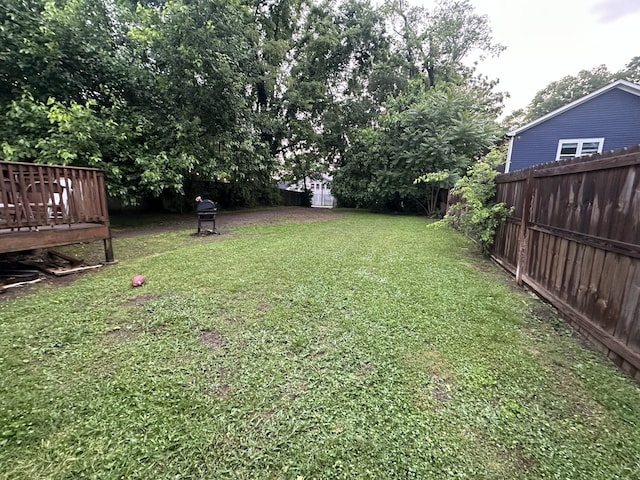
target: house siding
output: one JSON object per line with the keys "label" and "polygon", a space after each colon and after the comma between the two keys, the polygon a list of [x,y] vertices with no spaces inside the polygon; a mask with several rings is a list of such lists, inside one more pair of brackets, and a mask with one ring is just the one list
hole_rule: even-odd
{"label": "house siding", "polygon": [[516,135],[513,139],[509,171],[514,171],[545,162],[555,161],[559,139],[599,138],[605,137],[603,151],[613,150],[633,145],[640,144],[640,96],[615,88],[583,103],[527,130]]}

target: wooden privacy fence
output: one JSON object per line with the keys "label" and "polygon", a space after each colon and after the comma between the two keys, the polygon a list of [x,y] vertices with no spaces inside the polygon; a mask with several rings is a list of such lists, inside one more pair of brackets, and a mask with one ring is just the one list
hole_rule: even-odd
{"label": "wooden privacy fence", "polygon": [[495,260],[515,275],[518,282],[526,284],[559,309],[573,326],[595,344],[619,366],[640,380],[640,147],[586,159],[580,158],[536,166],[529,169],[497,176],[497,199],[514,208],[514,212],[497,231],[492,253]]}

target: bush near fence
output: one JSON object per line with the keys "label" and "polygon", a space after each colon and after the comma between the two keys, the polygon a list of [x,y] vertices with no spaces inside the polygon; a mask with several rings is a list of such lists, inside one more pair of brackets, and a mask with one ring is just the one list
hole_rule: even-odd
{"label": "bush near fence", "polygon": [[524,283],[559,309],[573,326],[590,340],[615,363],[636,378],[640,380],[640,146],[584,159],[580,158],[539,165],[528,169],[497,176],[497,200],[514,207],[514,212],[498,229],[492,251],[494,259],[515,275],[518,283]]}

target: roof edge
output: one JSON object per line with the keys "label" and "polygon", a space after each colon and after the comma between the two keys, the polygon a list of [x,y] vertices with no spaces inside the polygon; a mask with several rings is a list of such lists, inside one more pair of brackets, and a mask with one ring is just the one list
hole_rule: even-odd
{"label": "roof edge", "polygon": [[586,102],[602,94],[615,88],[618,88],[628,93],[640,96],[640,85],[624,80],[620,79],[602,87],[595,91],[549,113],[527,124],[506,133],[506,136],[512,137],[539,124],[544,122],[566,111],[574,108],[581,104]]}

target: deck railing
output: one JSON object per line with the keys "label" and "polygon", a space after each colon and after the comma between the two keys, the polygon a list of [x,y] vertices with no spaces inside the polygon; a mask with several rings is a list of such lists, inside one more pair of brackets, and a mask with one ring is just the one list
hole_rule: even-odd
{"label": "deck railing", "polygon": [[108,224],[108,216],[103,173],[99,170],[90,168],[54,166],[12,162],[0,162],[0,229],[29,229],[68,224],[91,223]]}

